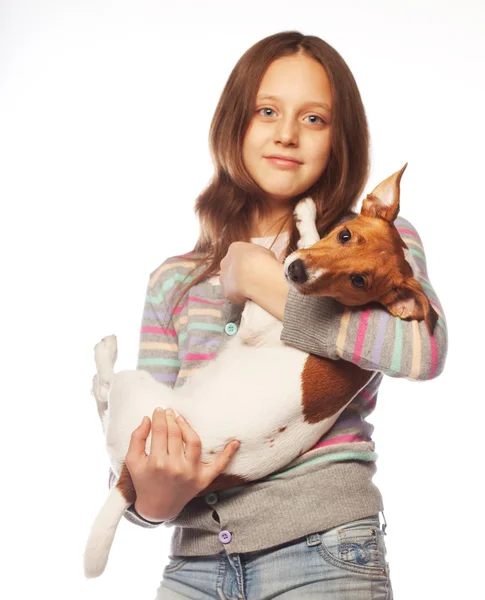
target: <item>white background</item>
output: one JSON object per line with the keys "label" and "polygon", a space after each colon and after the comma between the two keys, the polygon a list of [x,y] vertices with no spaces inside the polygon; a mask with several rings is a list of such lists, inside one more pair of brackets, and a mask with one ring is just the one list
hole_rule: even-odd
{"label": "white background", "polygon": [[424,242],[430,278],[445,309],[449,330],[449,350],[445,372],[435,380],[422,382],[385,378],[372,422],[379,468],[374,480],[383,493],[388,530],[386,542],[396,600],[477,598],[482,565],[483,501],[479,493],[483,470],[481,455],[484,422],[481,350],[484,333],[482,311],[483,267],[484,13],[480,2],[315,1],[281,2],[161,2],[142,0],[5,0],[0,5],[0,161],[3,384],[1,530],[2,546],[9,554],[0,579],[0,597],[11,600],[43,596],[55,599],[153,599],[167,558],[172,528],[143,529],[121,520],[106,571],[98,580],[85,581],[81,560],[89,528],[108,491],[108,462],[91,386],[94,369],[93,345],[107,334],[117,333],[119,345],[118,370],[135,368],[145,289],[149,274],[169,256],[191,250],[199,232],[192,206],[213,173],[208,148],[208,127],[223,87],[238,58],[259,39],[292,28],[325,39],[341,53],[357,79],[370,122],[373,167],[366,191],[409,161],[401,186],[401,214],[417,228]]}

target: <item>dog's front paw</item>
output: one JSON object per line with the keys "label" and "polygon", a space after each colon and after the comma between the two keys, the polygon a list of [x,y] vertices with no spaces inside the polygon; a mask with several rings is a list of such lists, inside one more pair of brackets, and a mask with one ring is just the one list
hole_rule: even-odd
{"label": "dog's front paw", "polygon": [[316,219],[316,205],[311,197],[306,197],[299,201],[294,210],[295,221],[298,225],[301,221],[304,223],[308,221],[314,223]]}
{"label": "dog's front paw", "polygon": [[320,240],[320,238],[315,224],[317,211],[316,210],[316,205],[311,197],[306,197],[298,202],[298,203],[294,210],[295,223],[300,234],[300,238],[297,243],[297,248],[300,249],[310,247]]}

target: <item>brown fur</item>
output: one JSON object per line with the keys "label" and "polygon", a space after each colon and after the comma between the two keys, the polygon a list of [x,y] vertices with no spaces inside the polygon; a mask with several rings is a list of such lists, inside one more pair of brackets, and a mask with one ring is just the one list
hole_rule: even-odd
{"label": "brown fur", "polygon": [[212,483],[203,490],[196,495],[199,496],[203,496],[209,493],[223,490],[238,486],[247,484],[250,480],[244,478],[236,475],[231,475],[221,474],[215,478]]}
{"label": "brown fur", "polygon": [[309,423],[314,424],[332,416],[348,403],[357,393],[374,375],[374,371],[364,370],[349,361],[341,360],[333,360],[310,355],[306,361],[302,376],[302,390],[303,394],[302,401],[304,420]]}
{"label": "brown fur", "polygon": [[[403,168],[383,181],[364,199],[360,215],[334,228],[328,235],[309,248],[301,249],[294,254],[303,261],[307,271],[324,268],[325,272],[316,281],[294,284],[300,293],[307,295],[330,296],[347,307],[362,306],[374,302],[380,303],[394,316],[404,319],[408,318],[425,321],[428,330],[432,334],[439,316],[429,302],[420,283],[414,278],[412,269],[405,257],[404,251],[407,247],[393,223],[399,212],[400,187],[399,183],[407,164]],[[350,280],[350,274],[364,274],[367,281],[365,288],[355,289]],[[345,244],[339,241],[339,233],[347,228],[351,233],[351,239]]]}
{"label": "brown fur", "polygon": [[135,502],[136,498],[136,493],[131,476],[127,467],[125,463],[123,463],[119,479],[116,485],[119,489],[124,498],[131,504]]}

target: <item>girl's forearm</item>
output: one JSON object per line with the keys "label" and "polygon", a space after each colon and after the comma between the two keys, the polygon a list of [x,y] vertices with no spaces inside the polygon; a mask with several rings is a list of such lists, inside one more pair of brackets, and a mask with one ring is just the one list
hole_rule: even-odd
{"label": "girl's forearm", "polygon": [[289,291],[289,286],[283,274],[283,266],[277,260],[264,266],[266,267],[261,271],[254,269],[254,275],[248,283],[246,294],[248,298],[263,308],[281,321],[283,320],[286,302]]}

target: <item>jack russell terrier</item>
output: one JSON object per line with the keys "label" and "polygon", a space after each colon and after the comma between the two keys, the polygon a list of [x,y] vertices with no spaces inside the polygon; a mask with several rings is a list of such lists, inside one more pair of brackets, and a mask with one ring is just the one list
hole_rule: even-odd
{"label": "jack russell terrier", "polygon": [[[232,440],[240,440],[240,446],[225,470],[199,496],[259,479],[282,468],[314,445],[333,425],[345,408],[378,372],[363,369],[346,360],[333,360],[306,353],[281,342],[282,322],[253,302],[247,301],[241,316],[240,329],[217,359],[190,377],[183,387],[175,389],[156,381],[147,371],[137,370],[114,372],[118,344],[114,335],[103,338],[94,348],[97,373],[94,377],[92,393],[96,399],[112,469],[118,479],[93,523],[84,554],[84,573],[89,579],[103,574],[118,524],[125,511],[136,499],[136,492],[124,460],[129,447],[131,434],[139,425],[144,415],[151,416],[156,407],[173,408],[175,415],[182,414],[199,436],[202,444],[200,461],[209,462]],[[302,295],[330,296],[349,308],[377,301],[396,317],[425,320],[429,332],[433,332],[437,317],[403,252],[407,248],[393,223],[399,213],[400,181],[407,164],[403,168],[380,183],[363,201],[360,214],[356,218],[339,225],[321,240],[315,226],[316,208],[312,198],[302,198],[293,212],[300,237],[297,250],[287,257],[283,265],[285,277]],[[151,432],[146,442],[146,454],[150,452]],[[227,389],[231,389],[231,402],[228,402]]]}

